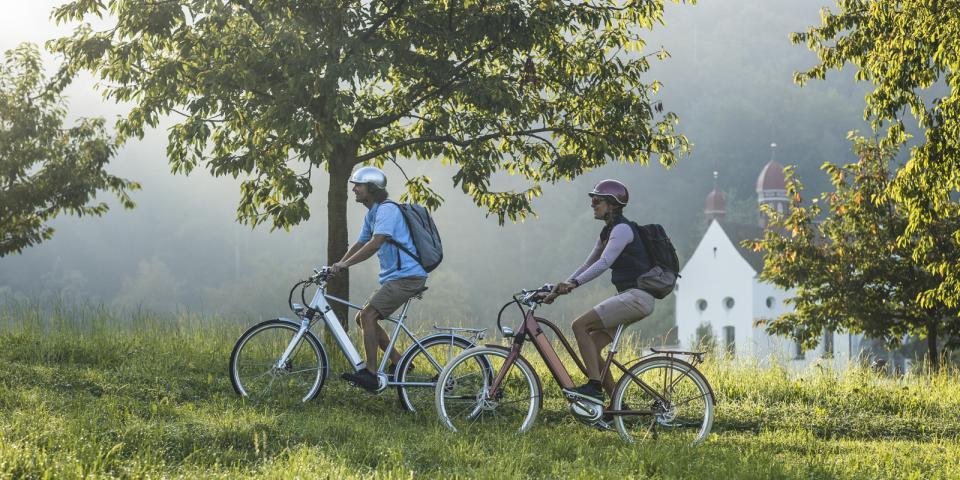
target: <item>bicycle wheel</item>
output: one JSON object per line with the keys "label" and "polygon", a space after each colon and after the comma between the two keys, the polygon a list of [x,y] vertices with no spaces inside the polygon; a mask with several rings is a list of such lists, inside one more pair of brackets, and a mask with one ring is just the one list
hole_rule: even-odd
{"label": "bicycle wheel", "polygon": [[640,439],[661,438],[675,440],[679,443],[698,444],[708,437],[713,422],[714,404],[712,393],[703,375],[690,364],[680,360],[664,357],[657,357],[642,361],[629,369],[630,374],[624,374],[615,388],[612,401],[614,410],[629,409],[645,412],[637,415],[619,415],[615,417],[613,423],[623,439],[630,442]]}
{"label": "bicycle wheel", "polygon": [[466,430],[478,426],[513,429],[523,433],[533,424],[540,406],[542,391],[539,379],[529,363],[521,355],[509,366],[497,391],[491,392],[491,385],[494,379],[504,368],[509,351],[504,348],[488,347],[475,347],[466,351],[451,361],[440,374],[435,391],[435,403],[441,422],[453,431]]}
{"label": "bicycle wheel", "polygon": [[448,362],[464,351],[475,346],[472,342],[463,337],[451,334],[436,334],[420,340],[421,347],[416,344],[412,345],[403,355],[397,366],[396,375],[398,382],[412,382],[429,383],[431,386],[398,386],[397,390],[401,405],[407,410],[415,413],[431,411],[434,407],[434,387],[441,372]]}
{"label": "bicycle wheel", "polygon": [[258,324],[248,329],[238,340],[230,357],[230,377],[235,391],[242,396],[264,403],[282,403],[296,400],[303,402],[313,399],[321,389],[328,372],[328,360],[325,350],[317,338],[309,331],[305,333],[285,363],[281,367],[276,364],[300,328],[299,324],[287,320],[273,319]]}

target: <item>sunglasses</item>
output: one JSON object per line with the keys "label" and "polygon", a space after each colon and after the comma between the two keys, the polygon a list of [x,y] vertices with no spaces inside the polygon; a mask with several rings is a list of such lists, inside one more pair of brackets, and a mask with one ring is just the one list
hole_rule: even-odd
{"label": "sunglasses", "polygon": [[606,200],[600,197],[594,196],[595,197],[591,197],[591,206],[596,206],[605,201]]}

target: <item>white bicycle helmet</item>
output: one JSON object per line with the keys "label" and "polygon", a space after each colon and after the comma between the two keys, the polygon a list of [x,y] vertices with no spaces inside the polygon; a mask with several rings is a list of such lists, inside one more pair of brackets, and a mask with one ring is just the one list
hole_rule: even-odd
{"label": "white bicycle helmet", "polygon": [[381,169],[371,166],[367,166],[359,169],[353,173],[349,181],[350,183],[357,184],[369,184],[381,190],[385,190],[387,185],[387,178],[385,174]]}

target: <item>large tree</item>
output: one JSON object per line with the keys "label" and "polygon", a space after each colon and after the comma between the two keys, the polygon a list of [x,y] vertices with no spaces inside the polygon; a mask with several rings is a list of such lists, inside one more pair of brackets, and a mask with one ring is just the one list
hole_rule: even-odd
{"label": "large tree", "polygon": [[960,204],[956,200],[960,185],[960,0],[838,0],[836,11],[823,9],[821,25],[793,35],[794,43],[804,43],[819,56],[819,64],[795,76],[801,84],[811,79],[822,79],[831,68],[838,70],[849,64],[855,68],[857,80],[872,82],[874,88],[866,97],[865,117],[872,122],[875,130],[885,132],[884,147],[902,145],[910,136],[904,122],[909,112],[916,120],[922,136],[910,150],[910,158],[890,187],[890,192],[908,214],[909,224],[899,242],[913,244],[912,254],[928,269],[943,274],[943,280],[919,295],[920,303],[931,306],[941,303],[955,307],[960,305],[960,257],[941,255],[941,251],[960,252],[960,230],[943,231],[939,226],[960,215]]}
{"label": "large tree", "polygon": [[[860,161],[845,165],[825,163],[822,168],[829,176],[834,190],[823,193],[818,200],[804,206],[801,196],[802,184],[789,171],[787,189],[792,209],[783,214],[768,210],[769,226],[761,240],[744,242],[746,246],[765,251],[765,265],[760,278],[794,291],[794,310],[767,323],[767,329],[773,333],[793,336],[809,347],[815,346],[824,330],[835,331],[842,329],[885,340],[889,346],[898,346],[906,334],[927,338],[928,359],[933,369],[939,368],[939,346],[944,338],[960,338],[959,310],[942,302],[922,302],[917,298],[921,293],[935,289],[944,279],[943,274],[915,260],[912,254],[918,238],[908,235],[908,208],[889,193],[893,177],[890,168],[893,150],[879,146],[876,142],[854,137],[854,150]],[[955,217],[929,226],[945,236],[960,226],[960,218]],[[955,249],[941,254],[957,256],[960,252]]]}
{"label": "large tree", "polygon": [[140,188],[137,184],[107,173],[104,169],[115,153],[115,146],[105,129],[103,119],[81,119],[69,129],[63,125],[67,112],[62,92],[67,83],[64,77],[47,78],[36,45],[25,44],[5,53],[4,60],[0,67],[0,257],[20,251],[52,237],[54,230],[47,222],[64,213],[79,215],[101,215],[109,209],[105,202],[93,203],[98,192],[111,191],[117,196],[121,205],[130,209],[134,205],[127,192]]}
{"label": "large tree", "polygon": [[[51,49],[64,54],[73,71],[90,70],[100,77],[105,96],[134,106],[117,127],[122,137],[139,136],[169,115],[177,120],[169,130],[168,156],[175,172],[188,173],[200,165],[214,174],[243,178],[237,219],[254,224],[270,222],[274,228],[286,228],[308,219],[313,172],[327,171],[328,262],[341,258],[348,245],[346,210],[349,174],[356,165],[404,158],[439,161],[456,167],[453,182],[501,221],[526,216],[542,184],[570,178],[612,160],[645,164],[654,156],[669,166],[689,144],[672,130],[677,119],[650,99],[659,84],[642,79],[649,66],[640,32],[661,22],[663,0],[546,2],[498,0],[475,1],[189,0],[73,0],[53,12],[57,22],[81,22],[90,17],[112,17],[109,28],[97,30],[83,23],[72,36],[50,42]],[[430,178],[417,177],[407,180],[405,198],[435,207],[443,200],[430,189]],[[491,176],[505,170],[526,180],[525,188],[501,192],[491,187]],[[348,278],[343,274],[330,286],[333,294],[348,295]]]}

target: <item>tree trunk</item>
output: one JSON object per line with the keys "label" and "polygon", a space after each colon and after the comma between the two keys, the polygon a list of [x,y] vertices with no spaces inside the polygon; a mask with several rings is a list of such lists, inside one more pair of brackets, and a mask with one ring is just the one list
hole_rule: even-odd
{"label": "tree trunk", "polygon": [[940,367],[938,347],[938,336],[937,321],[933,319],[928,320],[927,329],[928,359],[933,372],[938,372]]}
{"label": "tree trunk", "polygon": [[[348,192],[348,181],[353,164],[336,154],[329,165],[329,184],[327,208],[328,236],[328,247],[327,264],[332,264],[340,260],[346,252],[349,246],[348,228],[346,215]],[[340,298],[349,300],[349,270],[344,270],[329,281],[327,291],[332,295]],[[347,331],[351,322],[348,309],[345,305],[332,303],[333,310]]]}

